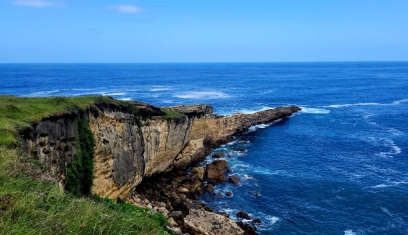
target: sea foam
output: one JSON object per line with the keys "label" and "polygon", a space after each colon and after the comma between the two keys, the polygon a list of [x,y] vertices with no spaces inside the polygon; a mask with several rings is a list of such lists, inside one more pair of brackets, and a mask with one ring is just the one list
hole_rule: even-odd
{"label": "sea foam", "polygon": [[176,94],[173,96],[177,98],[188,99],[217,99],[228,98],[231,96],[227,94],[222,92],[214,91],[209,91],[197,92],[191,91],[189,92],[185,92],[180,94]]}
{"label": "sea foam", "polygon": [[336,104],[327,106],[323,106],[323,107],[330,108],[340,108],[344,107],[361,106],[388,106],[399,105],[402,103],[408,102],[408,99],[404,99],[400,100],[394,101],[390,103],[384,103],[370,102],[366,102],[347,104]]}
{"label": "sea foam", "polygon": [[326,109],[320,108],[311,108],[305,107],[301,107],[300,106],[301,110],[300,112],[304,113],[317,114],[329,114],[330,112],[331,111]]}
{"label": "sea foam", "polygon": [[350,229],[348,229],[344,231],[344,235],[355,235],[357,234]]}

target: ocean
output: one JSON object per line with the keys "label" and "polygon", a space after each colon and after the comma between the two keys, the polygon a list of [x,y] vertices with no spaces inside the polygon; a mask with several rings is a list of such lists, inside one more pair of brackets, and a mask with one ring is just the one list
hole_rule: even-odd
{"label": "ocean", "polygon": [[287,119],[270,124],[251,127],[246,134],[235,137],[233,142],[214,148],[213,152],[224,152],[234,174],[242,178],[238,187],[227,183],[216,186],[215,191],[222,194],[231,191],[234,196],[218,198],[208,194],[199,198],[217,210],[228,212],[235,220],[237,211],[247,211],[253,220],[258,218],[263,222],[257,226],[259,234],[408,234],[408,62],[335,62],[331,63],[231,63],[129,64],[0,64],[0,94],[34,97],[41,96],[75,96],[99,94],[125,100],[138,100],[160,106],[205,103],[214,106],[214,113],[228,115],[236,112],[247,113],[280,106],[295,105],[302,107],[302,111]]}

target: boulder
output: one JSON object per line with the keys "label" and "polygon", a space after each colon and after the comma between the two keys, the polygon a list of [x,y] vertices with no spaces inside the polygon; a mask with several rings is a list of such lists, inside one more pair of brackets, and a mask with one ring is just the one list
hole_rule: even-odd
{"label": "boulder", "polygon": [[205,191],[209,193],[213,193],[214,191],[214,189],[212,185],[211,184],[207,184],[205,187]]}
{"label": "boulder", "polygon": [[244,231],[238,226],[236,222],[224,216],[214,213],[203,210],[190,209],[189,214],[184,219],[184,224],[189,231],[190,234],[209,235],[209,234],[226,235],[234,234],[235,235],[243,235]]}
{"label": "boulder", "polygon": [[226,182],[227,180],[225,173],[225,170],[228,169],[228,163],[224,160],[220,160],[210,163],[207,167],[207,178],[209,182],[209,183],[216,184],[222,182]]}
{"label": "boulder", "polygon": [[246,224],[242,222],[237,222],[237,225],[244,231],[245,235],[257,235],[258,233],[256,232],[256,228],[250,225]]}
{"label": "boulder", "polygon": [[200,167],[196,167],[192,168],[191,179],[194,180],[199,179],[197,180],[203,181],[204,179],[205,170],[203,166],[198,166]]}
{"label": "boulder", "polygon": [[236,216],[238,218],[240,218],[250,220],[251,219],[250,216],[245,212],[241,211],[237,213]]}
{"label": "boulder", "polygon": [[183,218],[182,217],[182,212],[180,211],[174,211],[170,213],[169,216],[170,217],[176,220],[179,219]]}
{"label": "boulder", "polygon": [[262,221],[258,218],[256,219],[255,219],[251,222],[254,224],[262,224]]}
{"label": "boulder", "polygon": [[238,185],[240,182],[240,177],[236,175],[232,175],[234,176],[230,176],[228,179],[228,182],[235,184],[233,185]]}
{"label": "boulder", "polygon": [[225,156],[225,154],[223,153],[216,153],[212,155],[212,158],[221,158]]}

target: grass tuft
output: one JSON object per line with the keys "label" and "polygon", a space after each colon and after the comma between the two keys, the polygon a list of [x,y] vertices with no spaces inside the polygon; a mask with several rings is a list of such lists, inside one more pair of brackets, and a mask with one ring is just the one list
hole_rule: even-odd
{"label": "grass tuft", "polygon": [[185,115],[174,110],[170,108],[162,108],[162,111],[165,112],[165,115],[162,117],[166,119],[170,119],[184,117]]}

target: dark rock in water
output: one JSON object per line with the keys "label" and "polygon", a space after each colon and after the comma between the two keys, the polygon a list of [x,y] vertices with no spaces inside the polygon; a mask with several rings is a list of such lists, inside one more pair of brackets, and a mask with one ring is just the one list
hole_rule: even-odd
{"label": "dark rock in water", "polygon": [[262,221],[258,218],[256,219],[255,219],[251,222],[254,224],[262,224]]}
{"label": "dark rock in water", "polygon": [[259,193],[254,193],[253,196],[258,197],[262,195]]}
{"label": "dark rock in water", "polygon": [[241,218],[249,220],[251,219],[249,215],[245,212],[241,211],[242,212],[239,212],[235,215],[239,218]]}
{"label": "dark rock in water", "polygon": [[233,185],[238,185],[240,182],[240,177],[236,175],[232,175],[234,176],[230,176],[228,179],[228,182],[235,184]]}
{"label": "dark rock in water", "polygon": [[212,158],[221,158],[225,156],[225,154],[223,153],[216,153],[212,155]]}
{"label": "dark rock in water", "polygon": [[215,192],[214,191],[214,189],[212,185],[211,184],[207,184],[205,187],[205,191],[209,193]]}
{"label": "dark rock in water", "polygon": [[229,190],[226,194],[227,197],[232,197],[232,192],[230,191]]}
{"label": "dark rock in water", "polygon": [[246,224],[242,222],[237,222],[238,226],[243,230],[244,230],[244,234],[247,235],[257,235],[258,233],[256,232],[256,228],[250,225]]}
{"label": "dark rock in water", "polygon": [[211,163],[207,166],[207,178],[210,183],[215,184],[222,182],[226,182],[227,180],[225,173],[225,170],[228,169],[228,163],[224,160],[219,160]]}

